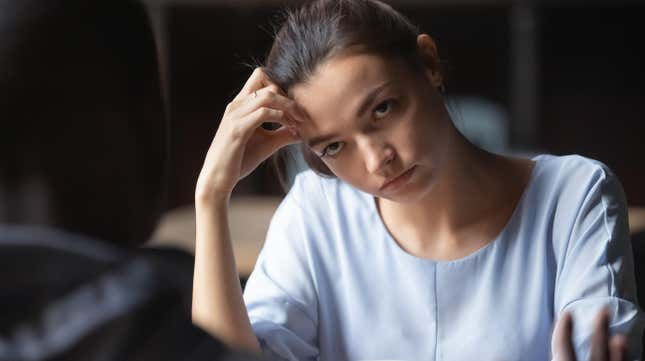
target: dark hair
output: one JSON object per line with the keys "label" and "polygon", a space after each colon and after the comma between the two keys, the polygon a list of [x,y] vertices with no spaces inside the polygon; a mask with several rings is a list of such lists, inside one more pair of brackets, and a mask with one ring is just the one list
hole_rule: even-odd
{"label": "dark hair", "polygon": [[[423,63],[417,49],[417,37],[421,30],[401,14],[388,5],[376,0],[318,0],[309,2],[294,10],[289,10],[285,14],[283,23],[276,33],[272,47],[267,57],[264,69],[268,77],[287,93],[292,86],[306,81],[315,71],[318,65],[340,53],[348,52],[369,53],[403,60],[416,69],[422,69]],[[304,159],[313,170],[322,175],[333,177],[333,173],[326,167],[322,160],[301,143],[300,150]],[[285,151],[280,152],[273,157],[274,166],[284,163]],[[280,169],[276,167],[280,176]]]}
{"label": "dark hair", "polygon": [[[45,220],[48,225],[126,245],[140,244],[149,237],[165,205],[166,180],[168,164],[168,123],[164,112],[154,39],[144,7],[135,0],[0,0],[0,116],[2,123],[0,134],[0,186],[8,193],[30,179],[37,179],[48,191],[53,219]],[[5,221],[20,223],[25,221],[9,214]],[[17,214],[21,204],[8,204]]]}

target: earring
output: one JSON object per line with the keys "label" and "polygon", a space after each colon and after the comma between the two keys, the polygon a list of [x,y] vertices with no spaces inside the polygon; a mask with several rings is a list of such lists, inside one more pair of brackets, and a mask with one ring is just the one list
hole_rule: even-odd
{"label": "earring", "polygon": [[445,87],[443,83],[442,83],[437,87],[440,93],[445,93]]}

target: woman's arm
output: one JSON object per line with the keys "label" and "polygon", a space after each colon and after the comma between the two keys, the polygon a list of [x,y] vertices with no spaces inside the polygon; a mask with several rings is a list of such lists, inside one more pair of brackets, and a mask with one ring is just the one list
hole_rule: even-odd
{"label": "woman's arm", "polygon": [[553,305],[556,318],[568,312],[574,318],[576,325],[572,340],[578,359],[587,360],[598,343],[593,335],[594,325],[592,316],[602,309],[609,310],[608,332],[612,335],[625,334],[632,359],[640,359],[643,316],[637,304],[632,252],[628,229],[626,200],[620,183],[610,169],[603,164],[574,157],[570,166],[574,171],[566,175],[571,179],[561,191],[571,198],[565,198],[557,212],[562,220],[553,248],[556,261],[557,271]]}
{"label": "woman's arm", "polygon": [[258,342],[252,330],[242,296],[242,292],[231,243],[228,219],[229,194],[218,194],[209,199],[196,199],[196,222],[197,230],[195,254],[195,265],[193,287],[192,316],[193,322],[218,338],[231,347],[259,353],[260,349]]}
{"label": "woman's arm", "polygon": [[[281,94],[280,89],[269,81],[259,67],[253,73],[239,94],[228,106],[212,143],[209,149],[197,182],[195,197],[196,217],[196,241],[192,312],[193,322],[224,342],[231,347],[259,353],[260,347],[251,327],[243,299],[232,248],[227,212],[230,195],[238,181],[250,173],[263,161],[281,147],[299,141],[295,128],[298,114],[295,103]],[[265,122],[279,122],[284,126],[276,131],[265,131],[260,125]]]}

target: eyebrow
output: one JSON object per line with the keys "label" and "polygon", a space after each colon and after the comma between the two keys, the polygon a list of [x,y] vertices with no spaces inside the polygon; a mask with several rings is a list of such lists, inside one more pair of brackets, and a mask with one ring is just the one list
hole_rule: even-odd
{"label": "eyebrow", "polygon": [[[358,108],[356,113],[356,117],[361,117],[365,112],[372,104],[380,93],[392,82],[388,81],[376,87],[369,92],[365,97]],[[334,138],[339,135],[335,133],[331,133],[333,134],[324,135],[311,138],[307,141],[308,147],[312,148],[322,143]]]}

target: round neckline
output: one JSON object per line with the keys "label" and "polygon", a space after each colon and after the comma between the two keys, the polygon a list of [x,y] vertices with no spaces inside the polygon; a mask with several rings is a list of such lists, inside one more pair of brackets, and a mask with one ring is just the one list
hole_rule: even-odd
{"label": "round neckline", "polygon": [[386,226],[379,212],[376,199],[372,194],[364,193],[367,197],[370,204],[371,216],[376,219],[377,226],[385,235],[387,246],[395,249],[399,253],[406,257],[410,258],[415,261],[421,261],[433,264],[454,264],[466,261],[479,256],[495,246],[504,236],[515,222],[517,217],[524,205],[525,199],[533,185],[537,173],[537,169],[540,165],[542,155],[538,155],[531,158],[534,163],[530,173],[529,179],[510,217],[502,229],[495,238],[483,246],[464,256],[456,259],[448,260],[441,260],[419,257],[412,254],[403,249],[399,243],[394,238]]}

